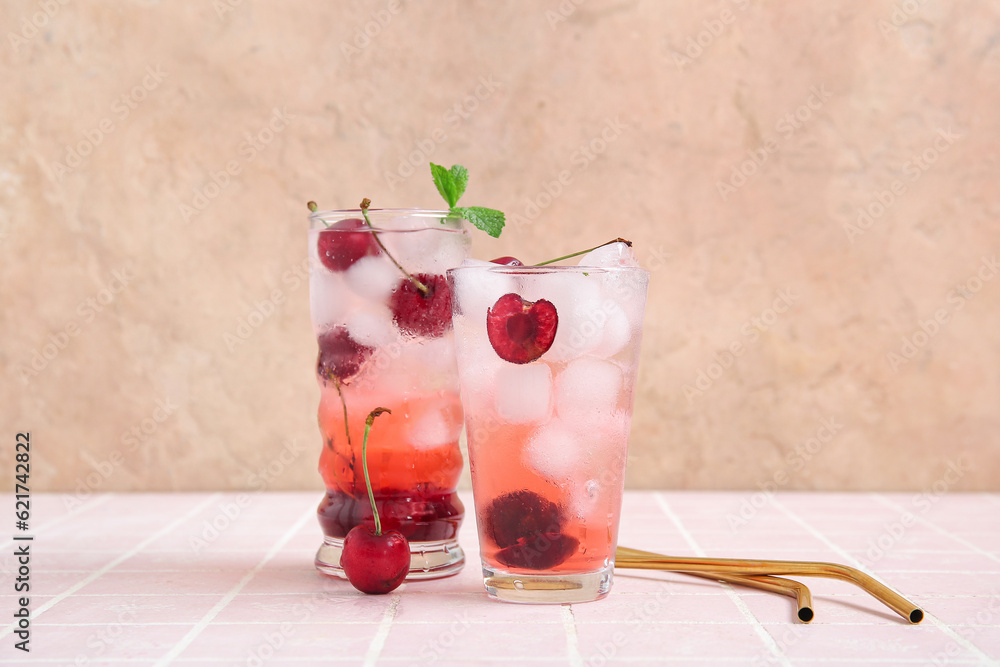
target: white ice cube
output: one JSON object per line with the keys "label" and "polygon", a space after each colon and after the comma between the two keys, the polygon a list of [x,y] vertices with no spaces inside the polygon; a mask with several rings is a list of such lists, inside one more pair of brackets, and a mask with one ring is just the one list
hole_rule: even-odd
{"label": "white ice cube", "polygon": [[468,236],[458,231],[444,231],[432,228],[426,228],[403,232],[382,234],[380,238],[388,250],[405,269],[412,274],[424,273],[429,274],[442,275],[450,268],[458,266],[466,256],[470,242]]}
{"label": "white ice cube", "polygon": [[555,409],[560,418],[580,430],[593,431],[600,429],[612,419],[618,407],[618,403],[623,383],[623,373],[619,366],[611,362],[588,357],[583,357],[568,364],[557,376],[555,382]]}
{"label": "white ice cube", "polygon": [[309,293],[311,314],[315,332],[319,334],[341,324],[348,307],[348,297],[341,274],[330,271],[321,266],[312,270],[310,274]]}
{"label": "white ice cube", "polygon": [[577,272],[567,272],[563,274],[549,274],[537,281],[528,276],[521,287],[522,297],[530,301],[545,299],[553,303],[557,311],[558,323],[556,335],[552,346],[543,359],[553,362],[567,361],[582,356],[599,345],[604,336],[604,327],[608,318],[602,307],[601,277],[598,273],[587,275]]}
{"label": "white ice cube", "polygon": [[356,310],[347,316],[345,323],[352,338],[360,344],[372,347],[382,347],[398,339],[390,310],[379,303],[375,303]]}
{"label": "white ice cube", "polygon": [[462,428],[462,420],[455,417],[454,403],[448,402],[433,406],[415,420],[409,429],[409,440],[416,449],[430,449],[451,444],[457,442]]}
{"label": "white ice cube", "polygon": [[632,247],[622,242],[616,242],[596,248],[582,257],[577,265],[581,266],[613,268],[611,267],[639,267],[638,259]]}
{"label": "white ice cube", "polygon": [[384,254],[374,256],[366,256],[356,261],[345,273],[345,280],[353,291],[365,299],[380,303],[387,302],[390,294],[401,282],[403,275]]}
{"label": "white ice cube", "polygon": [[[456,272],[454,299],[462,314],[469,318],[469,324],[485,338],[485,332],[487,312],[501,296],[516,291],[513,275],[500,272],[471,270]],[[466,259],[460,267],[498,267],[499,265],[479,260]]]}
{"label": "white ice cube", "polygon": [[586,464],[586,442],[575,430],[558,419],[554,419],[538,428],[528,441],[523,450],[524,463],[541,475],[555,482],[567,482],[574,478],[576,471]]}
{"label": "white ice cube", "polygon": [[520,365],[507,363],[496,371],[494,380],[496,412],[503,421],[517,424],[538,422],[549,417],[552,391],[552,378],[549,366],[543,363]]}
{"label": "white ice cube", "polygon": [[601,309],[607,318],[603,328],[603,335],[600,342],[592,349],[591,355],[602,358],[610,358],[622,350],[628,343],[632,335],[632,326],[624,310],[614,300],[606,299],[602,304]]}

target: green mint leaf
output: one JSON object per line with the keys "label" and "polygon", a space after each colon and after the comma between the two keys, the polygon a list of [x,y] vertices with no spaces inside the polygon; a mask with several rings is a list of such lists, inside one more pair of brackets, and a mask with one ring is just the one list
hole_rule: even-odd
{"label": "green mint leaf", "polygon": [[449,173],[455,188],[455,201],[450,203],[453,208],[457,202],[464,194],[469,179],[468,171],[464,166],[456,164],[452,166]]}
{"label": "green mint leaf", "polygon": [[454,207],[458,200],[458,196],[456,193],[456,187],[451,172],[442,166],[430,163],[433,179],[438,191],[448,204],[450,208]]}
{"label": "green mint leaf", "polygon": [[506,221],[503,213],[498,210],[480,207],[452,207],[451,212],[465,219],[494,238],[499,237]]}

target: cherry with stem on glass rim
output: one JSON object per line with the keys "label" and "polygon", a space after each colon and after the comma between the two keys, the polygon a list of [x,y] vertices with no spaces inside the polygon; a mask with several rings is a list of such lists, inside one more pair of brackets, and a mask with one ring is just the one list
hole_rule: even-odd
{"label": "cherry with stem on glass rim", "polygon": [[352,585],[361,592],[368,594],[386,594],[397,588],[402,582],[410,568],[410,550],[406,538],[396,530],[383,532],[370,480],[367,463],[367,442],[375,418],[384,413],[392,413],[387,408],[377,407],[366,417],[362,449],[362,457],[365,482],[374,517],[374,531],[363,525],[358,525],[350,530],[344,540],[340,562],[345,574]]}

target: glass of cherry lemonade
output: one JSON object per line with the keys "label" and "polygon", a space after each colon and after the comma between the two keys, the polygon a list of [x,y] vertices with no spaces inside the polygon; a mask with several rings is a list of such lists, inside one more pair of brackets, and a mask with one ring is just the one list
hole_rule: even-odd
{"label": "glass of cherry lemonade", "polygon": [[319,470],[327,490],[316,512],[325,537],[314,561],[320,572],[344,578],[340,557],[344,538],[355,525],[375,526],[361,462],[365,417],[378,406],[392,411],[381,417],[368,440],[368,467],[383,530],[397,530],[410,541],[411,563],[407,579],[429,579],[455,574],[465,562],[456,538],[465,510],[455,491],[463,463],[459,443],[462,421],[451,314],[453,297],[445,273],[467,258],[470,241],[462,221],[447,211],[371,209],[366,224],[360,210],[314,212],[310,217],[309,241],[311,317],[318,343],[317,377],[321,391],[318,419],[323,441]]}
{"label": "glass of cherry lemonade", "polygon": [[453,292],[454,325],[484,581],[488,595],[499,600],[527,603],[585,602],[605,597],[611,588],[641,335],[649,273],[639,267],[630,248],[618,242],[592,251],[576,266],[534,267],[497,265],[470,260],[447,273]]}

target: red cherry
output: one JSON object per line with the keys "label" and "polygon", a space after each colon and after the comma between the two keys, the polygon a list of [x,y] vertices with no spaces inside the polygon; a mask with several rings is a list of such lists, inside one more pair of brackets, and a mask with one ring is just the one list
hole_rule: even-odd
{"label": "red cherry", "polygon": [[428,289],[427,295],[423,293],[409,280],[404,278],[392,295],[390,301],[390,306],[395,324],[402,332],[416,336],[439,337],[452,328],[452,293],[445,276],[421,273],[413,276]]}
{"label": "red cherry", "polygon": [[558,317],[555,306],[550,302],[543,299],[533,302],[523,300],[518,294],[510,293],[499,298],[492,308],[487,311],[487,331],[492,347],[500,357],[507,361],[518,364],[524,364],[538,359],[551,347],[557,331]]}
{"label": "red cherry", "polygon": [[350,530],[344,540],[340,563],[350,583],[361,592],[368,594],[386,594],[397,588],[402,582],[410,568],[410,552],[407,540],[398,531],[387,531],[379,535],[364,526],[357,526]]}
{"label": "red cherry", "polygon": [[330,270],[336,272],[344,271],[364,256],[380,254],[380,249],[373,234],[368,231],[370,229],[362,219],[345,219],[339,221],[319,233],[318,244],[318,252],[321,262]]}
{"label": "red cherry", "polygon": [[503,565],[527,569],[540,570],[552,568],[568,559],[577,549],[579,542],[576,538],[561,533],[563,518],[558,505],[531,491],[519,490],[495,498],[486,509],[484,520],[484,529],[487,537],[500,548],[495,557]]}
{"label": "red cherry", "polygon": [[513,257],[509,256],[504,256],[491,260],[491,263],[502,265],[513,266],[523,266],[524,264],[519,260]]}
{"label": "red cherry", "polygon": [[318,338],[319,352],[317,363],[317,374],[326,381],[336,379],[343,382],[357,374],[361,366],[375,349],[361,344],[352,339],[346,327],[339,326],[322,333]]}

